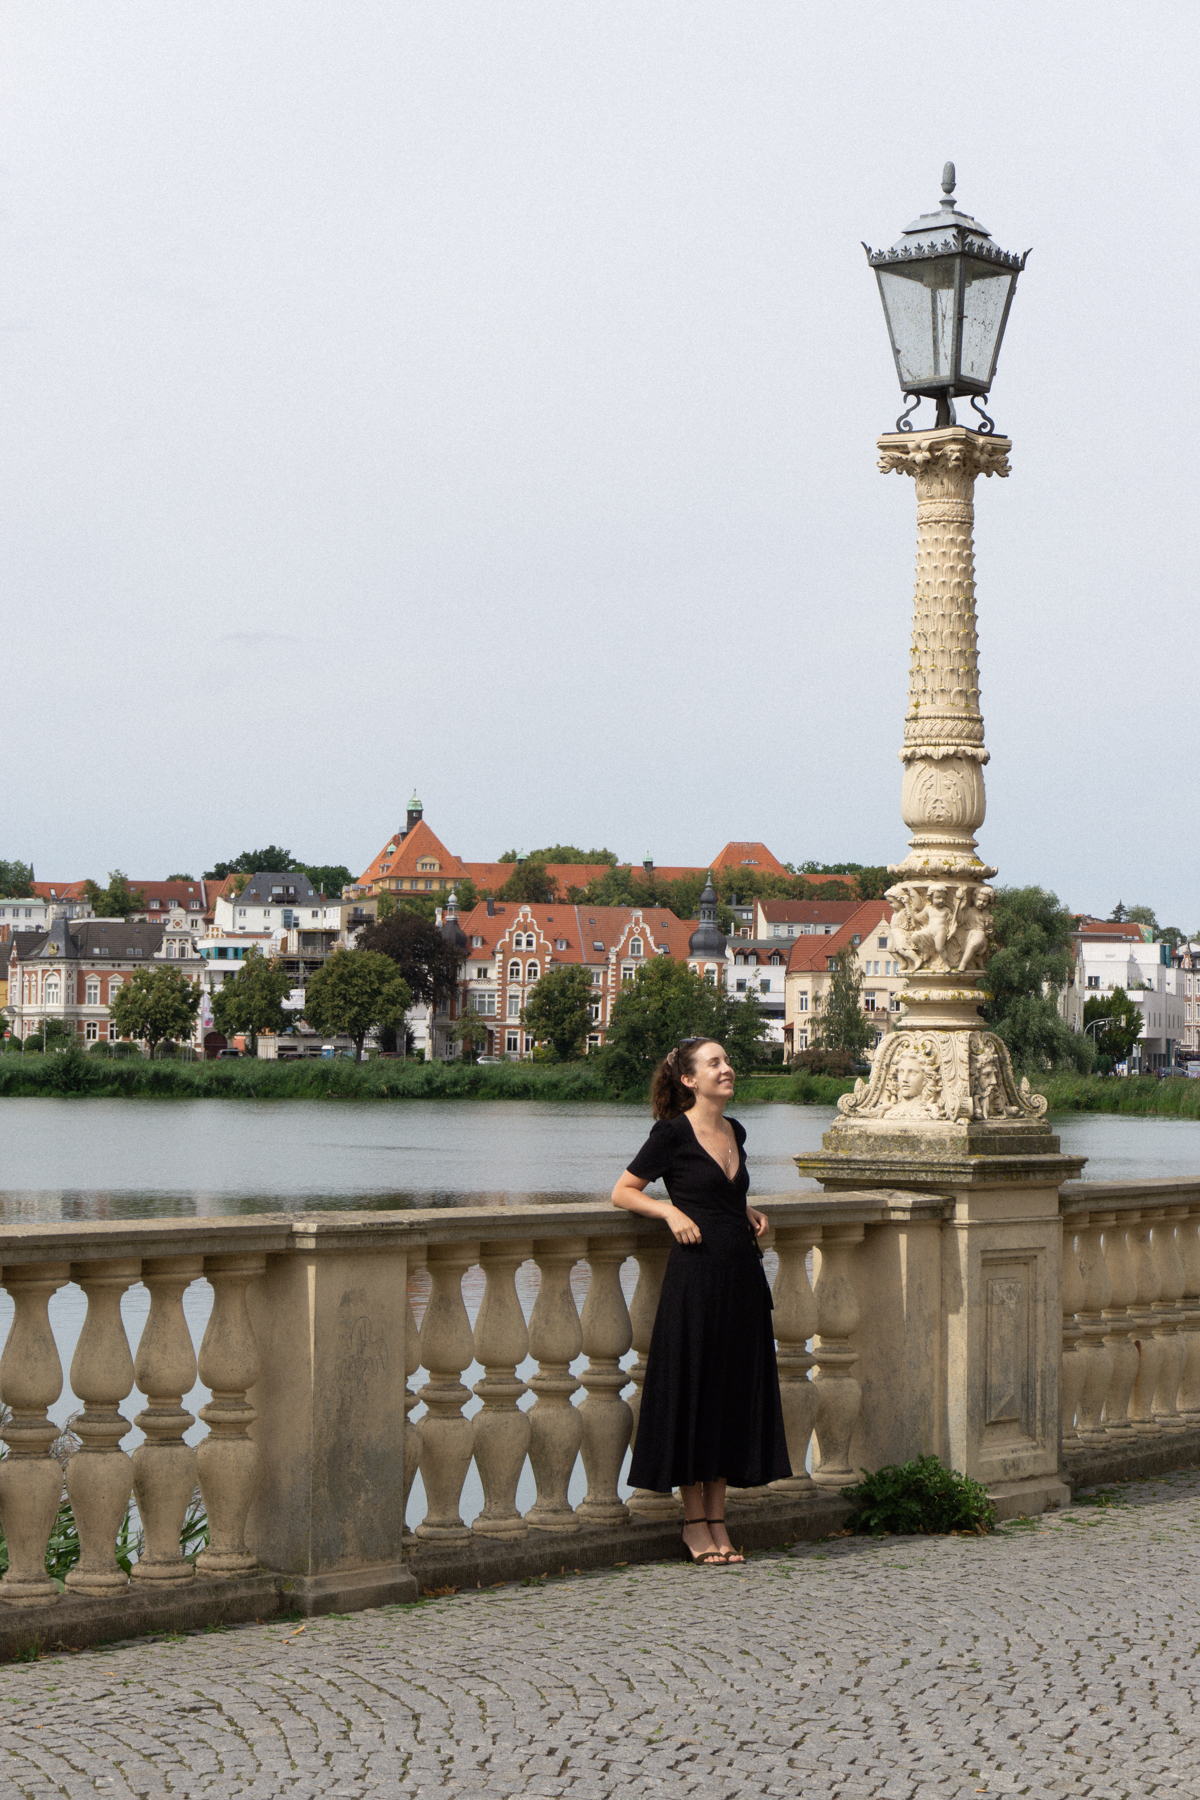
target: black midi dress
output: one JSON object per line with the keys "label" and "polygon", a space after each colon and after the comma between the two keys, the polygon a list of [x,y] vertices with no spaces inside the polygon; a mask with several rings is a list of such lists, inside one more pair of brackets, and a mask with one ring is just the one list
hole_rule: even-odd
{"label": "black midi dress", "polygon": [[633,1486],[658,1491],[724,1477],[734,1486],[754,1486],[790,1475],[779,1389],[768,1283],[746,1211],[748,1184],[742,1125],[730,1118],[738,1149],[738,1170],[732,1180],[699,1142],[687,1115],[656,1123],[628,1170],[640,1180],[663,1179],[672,1203],[697,1223],[702,1237],[698,1244],[672,1244],[651,1339],[629,1481]]}

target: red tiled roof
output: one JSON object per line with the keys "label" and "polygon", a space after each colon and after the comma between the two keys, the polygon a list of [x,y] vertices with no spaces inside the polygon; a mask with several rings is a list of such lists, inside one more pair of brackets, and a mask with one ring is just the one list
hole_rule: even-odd
{"label": "red tiled roof", "polygon": [[837,901],[785,900],[761,900],[757,903],[767,923],[808,923],[839,924],[849,919],[862,903],[856,900]]}
{"label": "red tiled roof", "polygon": [[757,842],[731,841],[720,852],[711,865],[713,872],[732,870],[748,866],[758,871],[782,876],[786,876],[788,872],[783,865],[764,844]]}
{"label": "red tiled roof", "polygon": [[[609,954],[626,938],[640,933],[646,941],[646,955],[653,956],[659,944],[667,944],[669,954],[681,960],[688,956],[688,943],[699,922],[680,920],[665,909],[587,906],[567,904],[527,905],[517,902],[498,902],[490,916],[484,901],[458,920],[468,940],[480,935],[484,944],[467,949],[466,959],[492,957],[514,930],[533,931],[539,938],[539,951],[553,964],[605,962]],[[556,941],[566,940],[566,949],[556,949]],[[640,927],[634,924],[634,912],[640,913]]]}
{"label": "red tiled roof", "polygon": [[86,879],[67,882],[51,882],[33,881],[31,885],[35,895],[44,900],[75,900],[85,898]]}
{"label": "red tiled roof", "polygon": [[860,903],[838,931],[831,935],[800,936],[793,940],[787,971],[826,971],[828,959],[852,944],[855,934],[863,940],[882,923],[890,924],[893,914],[891,905],[882,899]]}
{"label": "red tiled roof", "polygon": [[467,872],[460,858],[447,850],[422,818],[408,833],[396,832],[387,842],[359,879],[359,885],[367,885],[384,878],[411,877],[424,872],[417,869],[418,861],[433,860],[438,866],[434,873],[460,878]]}

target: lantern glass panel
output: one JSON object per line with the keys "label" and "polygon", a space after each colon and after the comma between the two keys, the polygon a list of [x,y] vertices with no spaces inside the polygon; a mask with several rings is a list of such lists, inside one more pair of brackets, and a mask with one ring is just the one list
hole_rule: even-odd
{"label": "lantern glass panel", "polygon": [[879,284],[902,386],[908,391],[948,383],[953,379],[952,357],[955,322],[955,259],[946,257],[889,265],[877,269]]}
{"label": "lantern glass panel", "polygon": [[994,264],[968,259],[965,265],[965,293],[961,364],[962,376],[989,388],[993,377],[1007,305],[1016,276],[1012,271],[997,270]]}

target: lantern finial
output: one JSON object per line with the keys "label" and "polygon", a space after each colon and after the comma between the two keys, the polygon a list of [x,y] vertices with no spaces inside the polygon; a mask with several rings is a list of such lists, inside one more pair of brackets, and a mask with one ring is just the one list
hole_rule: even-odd
{"label": "lantern finial", "polygon": [[942,209],[954,212],[956,204],[953,197],[956,180],[955,164],[951,161],[944,164],[941,183],[944,197],[941,202]]}

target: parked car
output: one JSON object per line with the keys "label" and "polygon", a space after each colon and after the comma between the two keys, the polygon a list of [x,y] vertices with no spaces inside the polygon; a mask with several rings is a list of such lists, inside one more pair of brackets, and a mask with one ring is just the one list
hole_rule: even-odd
{"label": "parked car", "polygon": [[242,1057],[242,1052],[235,1048],[228,1047],[218,1051],[218,1059],[235,1059]]}

